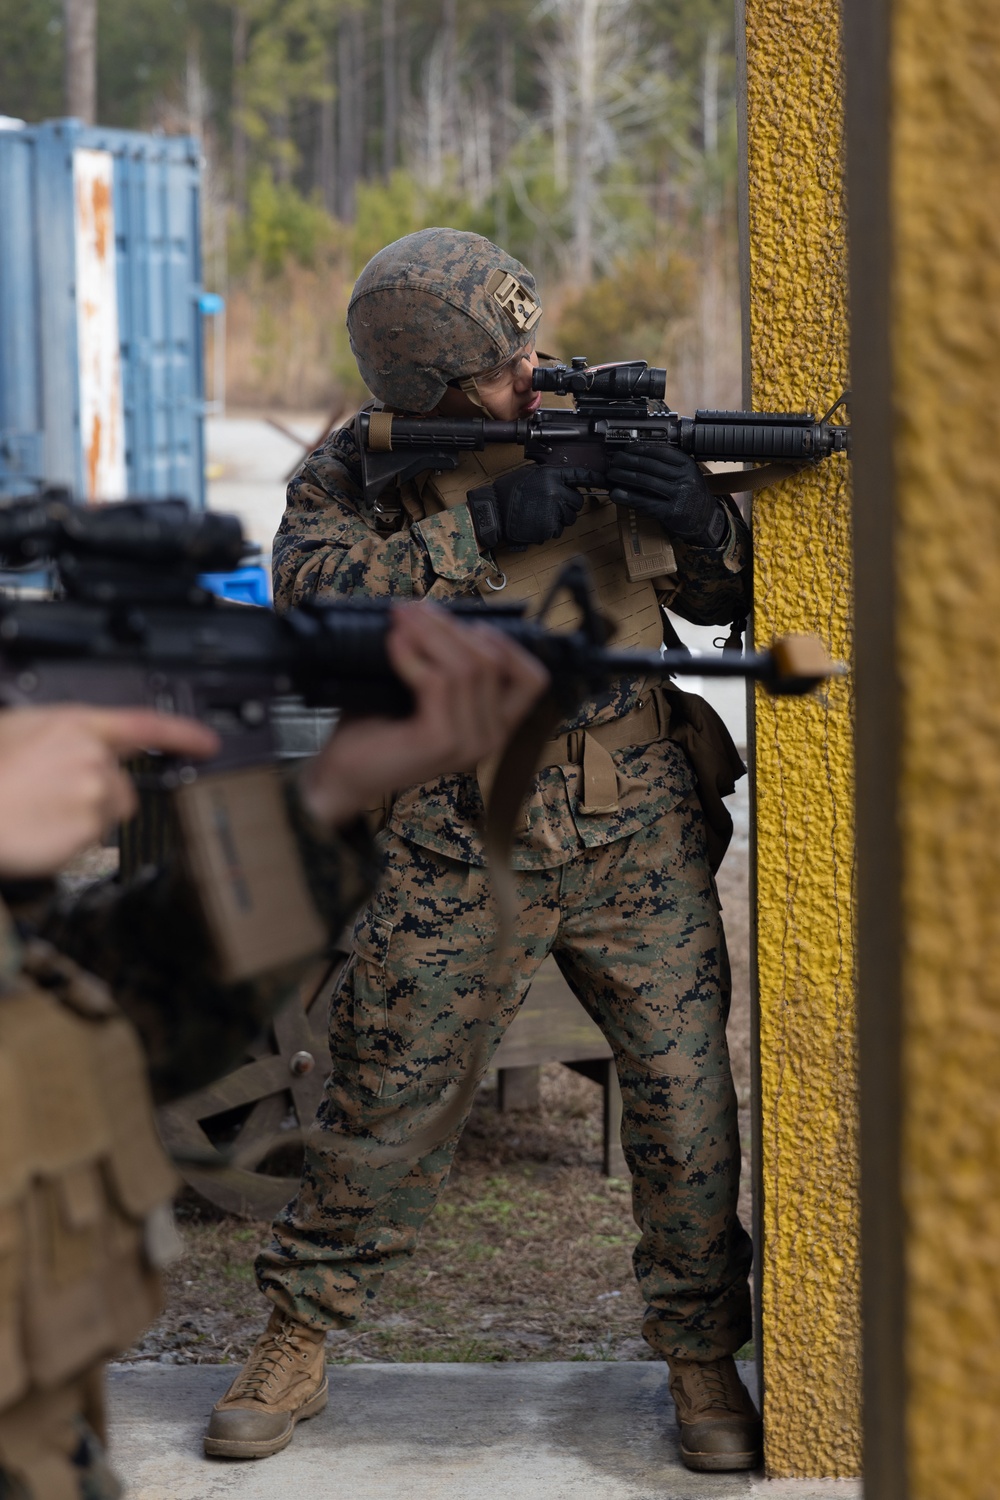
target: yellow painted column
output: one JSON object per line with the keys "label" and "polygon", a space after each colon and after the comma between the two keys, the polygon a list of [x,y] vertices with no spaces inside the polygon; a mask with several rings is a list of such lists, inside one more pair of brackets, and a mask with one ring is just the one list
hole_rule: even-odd
{"label": "yellow painted column", "polygon": [[901,831],[903,840],[904,1208],[908,1218],[906,1363],[912,1393],[907,1421],[913,1496],[976,1500],[1000,1493],[996,1427],[1000,1408],[1000,653],[1000,160],[1000,8],[992,0],[907,0],[895,7],[893,187],[897,272],[893,325],[897,412],[899,659],[902,687]]}
{"label": "yellow painted column", "polygon": [[[865,1139],[866,1424],[867,1467],[880,1500],[987,1500],[1000,1494],[997,1431],[1000,1406],[1000,581],[1000,9],[994,0],[846,0],[851,106],[852,287],[858,384],[858,528],[868,556],[859,555],[859,646],[872,655],[872,669],[858,670],[859,846],[862,899],[860,978],[867,1051],[863,1064]],[[896,1080],[885,1109],[878,1074]],[[894,1278],[899,1302],[882,1316]]]}
{"label": "yellow painted column", "polygon": [[[755,714],[757,946],[760,1041],[758,1223],[766,1462],[772,1476],[851,1476],[860,1472],[860,1371],[857,1110],[853,968],[853,768],[850,687],[842,680],[812,699],[783,701],[757,696]],[[842,161],[843,108],[839,0],[745,0],[749,397],[755,409],[822,412],[848,387],[846,226]],[[755,497],[755,639],[795,630],[817,633],[837,659],[851,653],[851,530],[847,463],[837,458]]]}

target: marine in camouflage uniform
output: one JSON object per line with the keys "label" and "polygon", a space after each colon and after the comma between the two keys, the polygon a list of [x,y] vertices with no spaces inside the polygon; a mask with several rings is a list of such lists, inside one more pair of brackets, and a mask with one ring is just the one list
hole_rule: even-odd
{"label": "marine in camouflage uniform", "polygon": [[[155,1100],[164,1102],[205,1084],[232,1065],[305,975],[304,962],[227,988],[211,980],[211,954],[194,893],[179,869],[163,868],[122,886],[110,881],[69,902],[49,880],[0,884],[0,1428],[0,1500],[113,1500],[122,1492],[103,1455],[102,1361],[136,1337],[160,1308],[156,1264],[171,1238],[167,1208],[176,1180],[155,1135],[140,1040]],[[365,824],[331,837],[312,823],[290,782],[287,801],[313,900],[333,939],[347,914],[370,891],[375,867]]]}
{"label": "marine in camouflage uniform", "polygon": [[[384,878],[355,925],[352,953],[331,1011],[332,1074],[307,1149],[300,1193],[275,1221],[273,1242],[256,1261],[259,1286],[276,1306],[268,1332],[211,1419],[206,1452],[260,1457],[287,1443],[292,1429],[267,1414],[294,1411],[316,1388],[303,1379],[295,1395],[265,1370],[275,1329],[314,1330],[313,1369],[318,1372],[323,1332],[363,1317],[384,1273],[409,1254],[446,1178],[459,1134],[408,1155],[398,1146],[419,1136],[463,1082],[472,1058],[483,1068],[549,952],[613,1049],[623,1100],[623,1141],[640,1235],[633,1262],[647,1306],[643,1336],[675,1369],[717,1370],[750,1336],[750,1242],[736,1215],[740,1148],[726,1037],[730,977],[717,895],[706,851],[706,827],[691,765],[666,725],[670,703],[645,681],[622,681],[587,703],[561,729],[528,797],[512,853],[517,903],[509,974],[498,988],[490,965],[496,932],[483,840],[482,776],[452,774],[397,796],[378,839]],[[370,504],[364,497],[354,426],[335,431],[294,476],[273,551],[276,606],[356,594],[451,599],[503,588],[511,571],[538,574],[587,530],[606,565],[607,513],[549,488],[559,515],[545,541],[511,524],[509,471],[534,480],[520,450],[488,454],[444,481],[425,475]],[[477,235],[427,229],[388,246],[361,273],[347,318],[365,382],[389,409],[426,414],[456,387],[494,416],[482,374],[530,356],[539,303],[526,268]],[[642,595],[647,644],[662,640],[662,604],[700,625],[745,616],[750,600],[750,540],[738,515],[712,503],[712,540],[671,537],[677,570]],[[701,1413],[743,1422],[737,1440],[722,1439],[698,1468],[750,1467],[757,1459],[756,1416],[732,1368]],[[486,544],[469,492],[508,515],[506,552]],[[608,586],[613,591],[625,569],[615,532]]]}

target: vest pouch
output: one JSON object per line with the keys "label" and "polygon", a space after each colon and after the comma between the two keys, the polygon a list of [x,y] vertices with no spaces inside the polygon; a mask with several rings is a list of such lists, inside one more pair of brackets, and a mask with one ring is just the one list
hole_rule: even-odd
{"label": "vest pouch", "polygon": [[[81,1469],[72,1463],[72,1456],[80,1441],[78,1416],[86,1401],[85,1385],[73,1381],[52,1392],[32,1392],[12,1410],[0,1414],[0,1466],[5,1474],[12,1474],[23,1488],[14,1490],[17,1495],[25,1493],[34,1500],[81,1500]],[[100,1494],[109,1500],[120,1491],[103,1484],[104,1476],[91,1475],[100,1488],[87,1488],[86,1495]]]}
{"label": "vest pouch", "polygon": [[[24,1321],[25,1350],[34,1385],[48,1390],[77,1375],[114,1347],[112,1318],[107,1300],[106,1259],[102,1236],[108,1214],[106,1195],[96,1166],[86,1166],[35,1181],[27,1195],[26,1226]],[[85,1198],[99,1205],[96,1219],[81,1223],[75,1210]],[[81,1182],[81,1172],[92,1180]]]}
{"label": "vest pouch", "polygon": [[[13,1070],[0,1071],[0,1082],[12,1081],[16,1100],[19,1168],[22,1186],[36,1176],[46,1178],[99,1159],[106,1151],[110,1137],[109,1114],[113,1113],[113,1097],[105,1092],[89,1064],[90,1039],[103,1023],[87,1021],[70,1012],[53,994],[32,988],[4,998],[0,1008],[0,1052]],[[0,1171],[0,1192],[8,1191],[8,1168]]]}
{"label": "vest pouch", "polygon": [[157,1132],[146,1080],[144,1058],[135,1031],[121,1016],[91,1027],[91,1043],[95,1075],[99,1080],[104,1098],[115,1101],[109,1113],[110,1140],[105,1165],[115,1202],[127,1219],[140,1226],[152,1209],[171,1199],[181,1184],[164,1151]]}
{"label": "vest pouch", "polygon": [[143,1251],[143,1225],[126,1217],[112,1201],[107,1172],[95,1166],[73,1170],[33,1184],[27,1202],[24,1292],[24,1348],[33,1386],[47,1390],[85,1372],[90,1365],[132,1344],[161,1309],[159,1279],[148,1267]]}
{"label": "vest pouch", "polygon": [[0,1413],[6,1409],[24,1393],[30,1383],[24,1353],[20,1312],[25,1262],[24,1229],[24,1198],[30,1169],[28,1108],[21,1091],[21,1073],[16,1055],[7,1050],[0,1050]]}
{"label": "vest pouch", "polygon": [[24,1393],[30,1381],[24,1353],[20,1313],[24,1268],[24,1249],[23,1206],[19,1201],[0,1208],[0,1411],[5,1410]]}
{"label": "vest pouch", "polygon": [[[33,1150],[31,1141],[32,1109],[23,1094],[23,1073],[16,1053],[5,1049],[0,1035],[0,1210],[20,1201],[31,1175]],[[6,1236],[0,1230],[0,1242],[6,1242]]]}
{"label": "vest pouch", "polygon": [[705,820],[708,861],[713,875],[718,871],[732,838],[733,819],[722,798],[733,794],[737,780],[746,774],[746,768],[728,729],[716,710],[701,696],[671,687],[664,687],[662,691],[669,702],[671,711],[668,737],[683,749],[692,768]]}
{"label": "vest pouch", "polygon": [[[33,1385],[49,1390],[134,1340],[159,1310],[158,1280],[149,1269],[143,1249],[144,1222],[151,1209],[169,1199],[177,1182],[156,1134],[139,1043],[130,1025],[117,1014],[87,1021],[62,1010],[60,1020],[75,1032],[75,1069],[99,1101],[100,1117],[80,1130],[73,1161],[60,1149],[61,1126],[51,1141],[46,1138],[48,1110],[37,1109],[32,1120],[37,1156],[36,1175],[25,1200],[24,1348]],[[59,1079],[52,1078],[40,1097],[49,1098]]]}
{"label": "vest pouch", "polygon": [[110,1323],[103,1293],[101,1231],[109,1211],[99,1165],[109,1146],[114,1097],[106,1094],[92,1064],[91,1043],[103,1023],[84,1020],[64,1006],[54,993],[31,987],[0,1004],[0,1047],[17,1065],[17,1086],[25,1138],[24,1185],[16,1201],[22,1224],[22,1352],[33,1386],[49,1389],[85,1368],[108,1347]]}

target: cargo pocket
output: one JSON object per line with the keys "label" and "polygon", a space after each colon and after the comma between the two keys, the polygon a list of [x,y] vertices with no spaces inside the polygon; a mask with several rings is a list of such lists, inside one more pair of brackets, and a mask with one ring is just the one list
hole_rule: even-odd
{"label": "cargo pocket", "polygon": [[[430,1096],[455,1073],[454,1030],[457,1024],[450,992],[446,998],[408,946],[408,933],[387,917],[369,910],[361,915],[354,931],[353,950],[338,999],[334,1002],[330,1044],[336,1070],[349,1085],[352,1073],[364,1094],[400,1102],[406,1097]],[[391,904],[380,909],[393,911]]]}
{"label": "cargo pocket", "polygon": [[366,909],[358,918],[352,938],[352,951],[341,985],[340,994],[341,1004],[334,1006],[330,1039],[332,1056],[337,1063],[356,1068],[358,1082],[367,1093],[382,1094],[388,1063],[388,1021],[386,991],[386,966],[394,924]]}

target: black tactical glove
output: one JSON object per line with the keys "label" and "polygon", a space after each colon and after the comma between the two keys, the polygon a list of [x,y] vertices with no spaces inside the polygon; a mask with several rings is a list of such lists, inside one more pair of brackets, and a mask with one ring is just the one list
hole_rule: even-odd
{"label": "black tactical glove", "polygon": [[726,510],[710,492],[705,478],[692,458],[678,449],[665,444],[641,443],[616,451],[609,465],[606,480],[613,501],[656,519],[665,532],[699,546],[717,547],[726,533]]}
{"label": "black tactical glove", "polygon": [[470,491],[467,500],[477,538],[482,551],[492,551],[504,545],[519,549],[559,537],[564,529],[575,521],[583,505],[583,497],[571,486],[580,485],[604,488],[602,477],[584,468],[553,469],[531,464]]}

